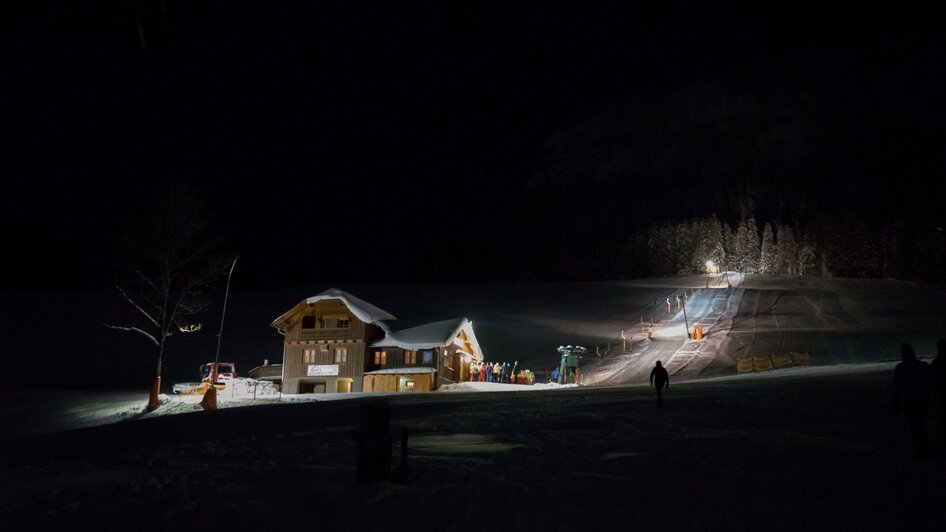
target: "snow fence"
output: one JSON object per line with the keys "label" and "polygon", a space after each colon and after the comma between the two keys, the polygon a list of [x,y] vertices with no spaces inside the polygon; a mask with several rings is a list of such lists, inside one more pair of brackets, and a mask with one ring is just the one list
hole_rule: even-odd
{"label": "snow fence", "polygon": [[766,371],[796,366],[806,366],[810,365],[810,353],[797,353],[793,352],[776,355],[769,355],[746,357],[737,359],[737,369],[738,373],[742,373]]}

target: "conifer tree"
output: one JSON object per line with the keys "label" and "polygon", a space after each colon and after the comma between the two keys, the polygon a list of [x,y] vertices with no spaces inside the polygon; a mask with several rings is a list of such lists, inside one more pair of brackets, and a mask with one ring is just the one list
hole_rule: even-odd
{"label": "conifer tree", "polygon": [[737,244],[736,233],[728,223],[721,223],[721,229],[723,234],[725,255],[725,262],[723,266],[725,269],[730,270],[738,269],[740,265],[740,258],[737,249],[738,248]]}
{"label": "conifer tree", "polygon": [[753,216],[741,224],[736,240],[736,249],[740,264],[740,270],[746,273],[758,273],[761,247],[758,231],[758,227]]}
{"label": "conifer tree", "polygon": [[814,244],[810,237],[806,236],[803,239],[799,240],[796,267],[796,273],[799,275],[813,275],[817,264],[816,257],[816,249]]}
{"label": "conifer tree", "polygon": [[797,273],[797,264],[798,248],[794,233],[791,226],[786,225],[779,227],[778,232],[777,246],[779,258],[779,273],[794,275]]}
{"label": "conifer tree", "polygon": [[770,223],[765,223],[761,243],[759,266],[759,273],[766,274],[772,274],[779,273],[779,258],[774,235]]}

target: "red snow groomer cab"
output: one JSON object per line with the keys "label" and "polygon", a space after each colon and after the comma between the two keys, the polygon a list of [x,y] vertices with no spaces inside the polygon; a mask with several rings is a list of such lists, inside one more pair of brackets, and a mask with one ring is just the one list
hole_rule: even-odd
{"label": "red snow groomer cab", "polygon": [[238,377],[235,364],[227,362],[221,362],[217,363],[216,372],[216,378],[214,378],[214,362],[203,364],[200,369],[201,382],[207,382],[218,381],[222,379],[232,379]]}
{"label": "red snow groomer cab", "polygon": [[210,362],[200,366],[199,371],[201,382],[197,383],[186,383],[174,384],[173,389],[174,393],[180,395],[203,395],[212,384],[216,387],[219,392],[225,389],[227,383],[237,379],[237,371],[234,363],[226,362],[221,362],[217,363],[215,372],[214,363]]}

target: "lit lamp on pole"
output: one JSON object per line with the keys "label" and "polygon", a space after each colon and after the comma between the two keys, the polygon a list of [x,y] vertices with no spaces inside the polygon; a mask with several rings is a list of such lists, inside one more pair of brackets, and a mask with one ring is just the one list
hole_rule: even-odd
{"label": "lit lamp on pole", "polygon": [[707,260],[706,263],[706,274],[707,272],[706,288],[708,288],[709,279],[709,275],[718,273],[719,269],[713,260]]}

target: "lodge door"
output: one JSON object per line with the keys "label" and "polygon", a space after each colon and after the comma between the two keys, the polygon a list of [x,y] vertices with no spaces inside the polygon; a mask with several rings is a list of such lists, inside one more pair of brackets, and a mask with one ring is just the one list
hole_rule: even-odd
{"label": "lodge door", "polygon": [[299,384],[299,394],[326,393],[326,386],[325,382],[318,382],[304,381]]}

